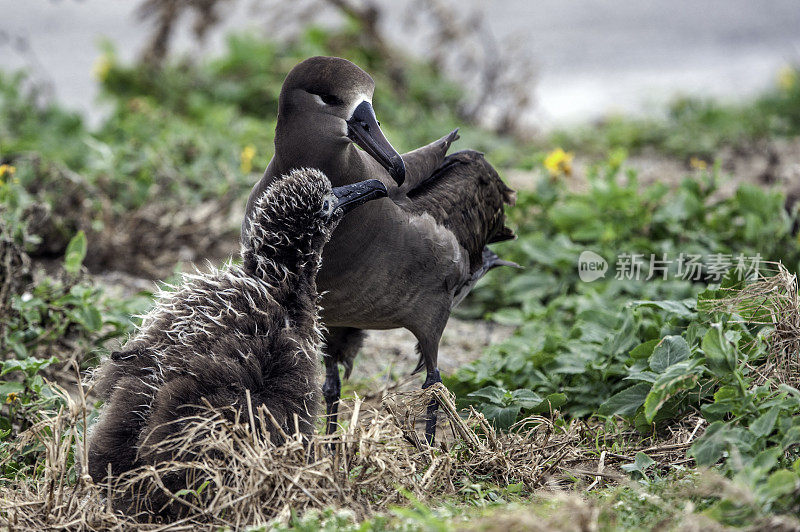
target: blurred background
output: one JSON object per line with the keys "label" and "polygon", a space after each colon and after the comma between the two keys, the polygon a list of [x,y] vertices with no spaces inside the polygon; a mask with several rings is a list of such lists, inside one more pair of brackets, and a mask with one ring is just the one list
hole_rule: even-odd
{"label": "blurred background", "polygon": [[[481,18],[475,41],[489,52],[505,57],[511,50],[530,64],[536,75],[527,88],[535,104],[526,115],[531,122],[544,127],[596,119],[610,112],[659,113],[675,94],[741,99],[769,88],[781,68],[797,59],[800,42],[800,11],[792,0],[755,1],[741,0],[679,0],[672,2],[624,0],[613,2],[594,0],[579,2],[511,0],[488,2],[473,0],[442,6],[452,24]],[[53,86],[58,100],[96,120],[99,112],[97,85],[89,74],[103,38],[113,42],[122,61],[131,61],[139,55],[152,36],[152,24],[141,20],[138,2],[113,0],[68,0],[20,3],[12,0],[1,0],[0,9],[3,14],[1,68],[10,69],[36,66]],[[169,49],[196,55],[221,55],[228,32],[253,31],[265,36],[275,36],[274,11],[287,9],[271,1],[220,2],[214,13],[220,18],[205,34],[201,44],[193,33],[190,13],[177,17]],[[442,27],[423,10],[419,17],[409,13],[419,9],[412,0],[374,2],[381,14],[378,26],[388,43],[418,57],[430,57],[430,34]],[[314,14],[315,21],[331,26],[342,25],[343,18],[333,2],[321,2],[325,14]],[[280,29],[283,37],[303,26],[301,18]],[[461,25],[462,31],[477,31],[467,23]],[[306,15],[307,5],[291,10]],[[25,41],[24,51],[13,44]],[[434,52],[438,55],[447,55],[447,49]]]}

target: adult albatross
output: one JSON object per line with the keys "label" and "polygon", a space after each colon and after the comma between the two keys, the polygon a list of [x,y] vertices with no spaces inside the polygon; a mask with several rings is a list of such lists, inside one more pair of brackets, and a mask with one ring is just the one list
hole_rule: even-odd
{"label": "adult albatross", "polygon": [[[406,328],[418,339],[419,361],[413,373],[426,369],[424,388],[441,381],[437,364],[439,342],[452,308],[463,299],[477,281],[494,266],[514,264],[499,259],[486,245],[513,238],[513,232],[505,226],[504,206],[514,202],[514,194],[480,153],[466,150],[446,156],[450,144],[459,137],[456,130],[437,141],[400,156],[383,135],[372,106],[374,79],[352,62],[336,57],[314,57],[297,64],[288,74],[280,92],[274,156],[249,198],[243,227],[248,225],[256,199],[275,178],[298,168],[317,168],[328,176],[333,186],[352,184],[368,179],[378,179],[387,186],[389,197],[369,202],[343,220],[324,249],[317,284],[322,297],[322,320],[326,327],[326,378],[323,388],[328,419],[327,432],[335,430],[340,392],[339,364],[344,365],[346,379],[367,329]],[[434,400],[427,409],[426,438],[432,445],[435,433],[437,404]]]}

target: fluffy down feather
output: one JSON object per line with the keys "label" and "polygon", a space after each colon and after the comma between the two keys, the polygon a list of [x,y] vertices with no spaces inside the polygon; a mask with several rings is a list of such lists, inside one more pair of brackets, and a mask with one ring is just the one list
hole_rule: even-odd
{"label": "fluffy down feather", "polygon": [[[242,246],[243,265],[230,263],[221,268],[184,275],[179,286],[167,286],[158,293],[155,307],[145,316],[137,333],[121,350],[111,354],[94,375],[95,388],[106,404],[89,437],[89,473],[96,482],[107,480],[109,470],[113,478],[134,468],[171,459],[158,449],[158,443],[182,430],[182,418],[198,414],[205,400],[213,406],[245,409],[248,390],[254,409],[264,404],[287,433],[311,434],[319,400],[317,373],[322,334],[318,318],[318,296],[315,283],[322,248],[339,219],[319,216],[323,202],[331,195],[331,184],[321,172],[306,169],[295,171],[272,184],[259,199]],[[155,499],[147,505],[156,511],[167,501]],[[282,440],[274,426],[269,434],[276,444]],[[172,479],[171,489],[180,489],[180,479]]]}

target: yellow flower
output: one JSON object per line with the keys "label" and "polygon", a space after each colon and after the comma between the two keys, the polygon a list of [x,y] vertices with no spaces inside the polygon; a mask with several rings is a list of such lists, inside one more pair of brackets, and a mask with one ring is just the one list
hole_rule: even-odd
{"label": "yellow flower", "polygon": [[784,91],[789,92],[796,87],[798,79],[798,73],[796,69],[788,65],[781,68],[778,73],[777,78],[778,87]]}
{"label": "yellow flower", "polygon": [[255,147],[251,145],[246,145],[243,149],[240,156],[241,158],[241,171],[246,174],[251,172],[252,168],[252,162],[255,155],[256,151]]}
{"label": "yellow flower", "polygon": [[6,404],[10,404],[15,402],[19,400],[18,395],[16,392],[11,392],[7,394],[5,401]]}
{"label": "yellow flower", "polygon": [[706,170],[709,164],[704,160],[694,156],[690,158],[689,164],[692,168],[698,170]]}
{"label": "yellow flower", "polygon": [[101,82],[105,81],[112,66],[112,62],[107,54],[102,54],[97,58],[93,64],[92,69],[92,74],[95,79]]}
{"label": "yellow flower", "polygon": [[544,165],[549,172],[551,176],[566,175],[570,175],[572,171],[572,162],[574,155],[570,152],[566,152],[560,148],[557,149],[549,153],[545,159]]}
{"label": "yellow flower", "polygon": [[1,164],[0,167],[0,178],[4,177],[7,173],[9,176],[13,176],[16,171],[16,167],[6,164]]}

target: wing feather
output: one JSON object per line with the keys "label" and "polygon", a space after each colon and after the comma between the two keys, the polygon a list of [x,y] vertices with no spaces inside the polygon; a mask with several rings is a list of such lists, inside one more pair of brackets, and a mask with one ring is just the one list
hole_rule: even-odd
{"label": "wing feather", "polygon": [[515,193],[502,180],[496,171],[480,152],[465,150],[447,156],[438,168],[415,188],[407,193],[408,200],[402,207],[414,214],[428,213],[442,226],[453,232],[458,242],[468,252],[471,274],[482,267],[484,247],[490,243],[514,238],[513,230],[505,226],[505,205],[514,205]]}

